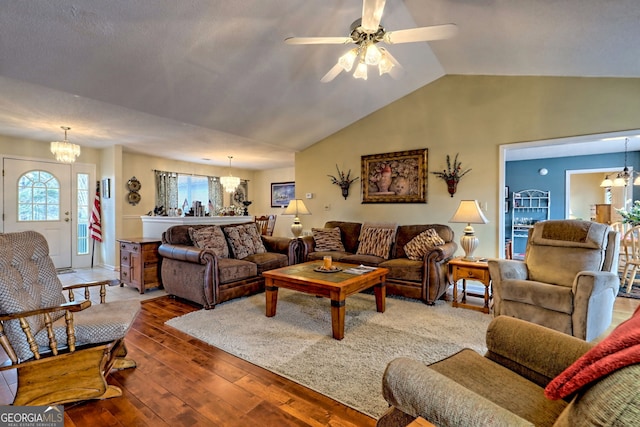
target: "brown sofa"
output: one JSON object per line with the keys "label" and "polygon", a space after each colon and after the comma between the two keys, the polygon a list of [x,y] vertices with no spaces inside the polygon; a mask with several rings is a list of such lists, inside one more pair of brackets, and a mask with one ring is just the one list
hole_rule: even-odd
{"label": "brown sofa", "polygon": [[[201,225],[182,225],[172,226],[163,233],[159,253],[162,257],[161,277],[164,288],[170,294],[197,303],[207,309],[214,308],[216,304],[235,298],[264,291],[264,280],[261,275],[263,271],[279,268],[295,263],[297,240],[288,238],[259,235],[267,252],[251,254],[241,259],[234,258],[232,248],[228,241],[229,257],[219,256],[210,249],[201,249],[195,246],[189,234],[189,227],[197,231],[212,225]],[[240,224],[219,225],[221,230],[240,225]]]}
{"label": "brown sofa", "polygon": [[[314,236],[304,236],[300,238],[300,261],[309,261],[321,259],[325,256],[330,255],[334,261],[383,267],[389,269],[386,284],[387,293],[418,299],[428,304],[432,304],[444,295],[449,285],[447,274],[447,263],[453,256],[458,246],[454,241],[454,231],[446,225],[436,224],[412,225],[401,225],[397,227],[394,242],[391,247],[388,259],[379,256],[358,254],[359,238],[363,224],[358,222],[330,221],[325,224],[324,228],[328,229],[336,227],[340,229],[341,238],[345,251],[316,251]],[[407,256],[403,247],[415,237],[429,228],[433,228],[445,243],[432,249],[420,260],[411,260]]]}

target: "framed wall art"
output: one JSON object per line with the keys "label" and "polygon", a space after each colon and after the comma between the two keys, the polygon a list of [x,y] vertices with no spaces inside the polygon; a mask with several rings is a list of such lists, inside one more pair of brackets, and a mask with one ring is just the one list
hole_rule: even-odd
{"label": "framed wall art", "polygon": [[278,183],[271,183],[271,207],[284,207],[288,206],[290,200],[295,199],[295,182],[282,182]]}
{"label": "framed wall art", "polygon": [[362,203],[427,203],[427,165],[428,149],[423,149],[361,156]]}
{"label": "framed wall art", "polygon": [[104,199],[108,199],[111,197],[111,193],[110,189],[111,185],[111,181],[110,178],[104,178],[106,179],[102,179],[102,185],[101,183],[102,193],[102,198]]}

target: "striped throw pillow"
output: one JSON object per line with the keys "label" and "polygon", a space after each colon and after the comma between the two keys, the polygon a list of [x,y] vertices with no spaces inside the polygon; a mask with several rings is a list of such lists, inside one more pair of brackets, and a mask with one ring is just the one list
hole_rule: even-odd
{"label": "striped throw pillow", "polygon": [[333,228],[312,228],[312,233],[315,243],[315,251],[346,251],[341,239],[341,231],[339,227]]}
{"label": "striped throw pillow", "polygon": [[387,259],[389,258],[390,251],[395,233],[395,229],[389,228],[379,228],[369,227],[362,230],[359,238],[360,242],[358,247],[357,254],[366,255],[372,255]]}
{"label": "striped throw pillow", "polygon": [[445,242],[438,234],[435,229],[431,228],[426,230],[415,237],[404,246],[404,250],[410,260],[422,260],[425,254],[435,247],[445,244]]}

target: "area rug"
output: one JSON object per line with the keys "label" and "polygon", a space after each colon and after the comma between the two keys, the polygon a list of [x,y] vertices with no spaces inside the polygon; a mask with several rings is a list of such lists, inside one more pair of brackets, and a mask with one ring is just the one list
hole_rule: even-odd
{"label": "area rug", "polygon": [[428,306],[418,301],[401,298],[387,297],[385,314],[376,312],[374,295],[360,294],[349,297],[346,302],[345,338],[339,342],[331,337],[330,300],[280,288],[276,316],[271,318],[265,317],[265,295],[260,294],[223,303],[212,310],[202,310],[169,320],[167,324],[236,356],[283,376],[375,418],[379,418],[389,408],[381,393],[382,376],[388,362],[397,357],[407,357],[429,363],[442,359],[467,346],[483,354],[486,350],[485,333],[492,316],[463,308],[452,308],[448,302],[440,301],[434,306]]}
{"label": "area rug", "polygon": [[640,286],[637,285],[633,286],[630,292],[626,292],[626,285],[624,286],[621,285],[617,296],[620,297],[636,299],[640,299]]}

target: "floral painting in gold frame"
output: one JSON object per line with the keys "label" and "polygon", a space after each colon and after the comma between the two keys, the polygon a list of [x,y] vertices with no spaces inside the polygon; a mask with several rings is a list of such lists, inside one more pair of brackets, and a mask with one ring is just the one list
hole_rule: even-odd
{"label": "floral painting in gold frame", "polygon": [[423,149],[361,156],[362,203],[427,203],[427,165],[428,149]]}

